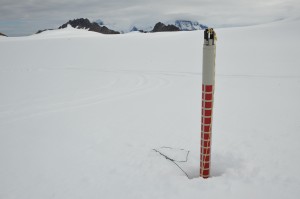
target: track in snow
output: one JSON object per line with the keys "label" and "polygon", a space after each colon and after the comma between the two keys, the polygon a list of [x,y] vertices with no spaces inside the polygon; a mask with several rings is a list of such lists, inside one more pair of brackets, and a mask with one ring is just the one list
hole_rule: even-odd
{"label": "track in snow", "polygon": [[[64,79],[55,80],[56,75],[52,70],[51,76],[41,80],[40,78],[33,80],[32,84],[48,85],[43,92],[35,97],[25,98],[20,95],[20,100],[6,103],[1,103],[0,110],[0,115],[1,123],[9,123],[14,121],[42,115],[50,113],[90,106],[113,100],[117,100],[126,97],[130,97],[147,92],[154,92],[160,89],[165,88],[171,85],[171,79],[160,73],[153,73],[129,71],[110,71],[93,70],[87,71],[98,74],[92,82],[95,84],[80,88],[79,82],[68,82],[71,84],[65,85],[63,81],[68,81]],[[54,71],[57,73],[73,74],[76,81],[76,76],[83,76],[86,81],[90,81],[89,76],[85,74],[86,70],[63,69]],[[17,71],[25,74],[33,72],[37,73],[33,76],[39,76],[39,74],[50,71],[44,69],[44,70],[36,72],[35,70],[27,70]],[[38,91],[31,90],[31,85],[28,83],[28,92],[34,92],[38,93]],[[97,81],[97,77],[100,79],[104,77],[105,81]],[[51,89],[52,93],[47,93],[47,89]],[[54,80],[53,84],[47,83]],[[53,87],[49,88],[49,85],[53,85]]]}

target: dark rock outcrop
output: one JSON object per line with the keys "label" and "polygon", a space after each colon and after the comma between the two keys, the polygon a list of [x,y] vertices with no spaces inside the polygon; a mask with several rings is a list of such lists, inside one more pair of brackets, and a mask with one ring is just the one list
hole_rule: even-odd
{"label": "dark rock outcrop", "polygon": [[180,31],[180,29],[174,25],[166,25],[160,22],[158,22],[154,27],[152,31],[153,32],[165,32],[176,31]]}
{"label": "dark rock outcrop", "polygon": [[44,32],[45,31],[52,30],[54,29],[46,29],[42,30],[38,30],[35,34],[38,34]]}
{"label": "dark rock outcrop", "polygon": [[104,34],[120,34],[119,32],[112,30],[109,29],[105,26],[101,26],[98,24],[94,22],[92,23],[87,19],[80,18],[80,19],[69,20],[68,22],[59,27],[59,29],[65,28],[69,25],[70,25],[74,28],[81,29],[89,29],[87,30],[92,31]]}
{"label": "dark rock outcrop", "polygon": [[0,32],[0,36],[6,36],[6,37],[8,36]]}

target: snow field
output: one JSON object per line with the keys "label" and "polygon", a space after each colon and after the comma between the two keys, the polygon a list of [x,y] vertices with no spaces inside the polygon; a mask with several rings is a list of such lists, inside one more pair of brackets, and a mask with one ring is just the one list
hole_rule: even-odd
{"label": "snow field", "polygon": [[[291,20],[251,27],[222,29],[216,30],[218,35],[216,73],[216,85],[212,149],[212,177],[206,180],[199,178],[199,156],[201,105],[202,32],[191,32],[144,34],[133,33],[127,35],[107,36],[70,28],[65,30],[49,31],[35,36],[16,38],[0,38],[0,198],[195,198],[298,198],[300,194],[299,152],[300,108],[300,72],[297,46],[299,46],[299,22]],[[187,163],[179,163],[192,179],[188,179],[175,165],[154,151],[164,146],[186,149],[190,151]],[[182,159],[182,153],[175,150],[173,156]]]}

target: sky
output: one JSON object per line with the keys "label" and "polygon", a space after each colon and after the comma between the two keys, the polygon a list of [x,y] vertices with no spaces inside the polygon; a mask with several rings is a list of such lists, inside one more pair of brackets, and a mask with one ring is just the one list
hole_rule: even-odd
{"label": "sky", "polygon": [[265,23],[285,19],[300,12],[300,0],[0,0],[0,32],[10,36],[20,36],[33,34],[41,29],[56,28],[65,23],[70,19],[83,18],[87,18],[93,20],[101,19],[104,23],[111,24],[118,28],[128,29],[134,25],[138,26],[153,25],[159,21],[165,22],[177,19],[193,20],[212,27],[225,27],[244,26]]}

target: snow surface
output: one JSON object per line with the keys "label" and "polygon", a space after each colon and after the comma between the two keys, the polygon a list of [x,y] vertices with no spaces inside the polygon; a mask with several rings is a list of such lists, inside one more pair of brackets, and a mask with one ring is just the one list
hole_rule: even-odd
{"label": "snow surface", "polygon": [[[69,28],[44,32],[38,35],[15,38],[0,37],[0,199],[90,198],[157,198],[296,198],[300,197],[299,143],[300,135],[300,69],[299,52],[300,18],[258,26],[215,30],[218,35],[216,70],[216,85],[212,153],[212,177],[205,180],[199,177],[199,151],[201,107],[202,31],[170,33],[107,35]],[[179,163],[192,179],[188,179],[180,169],[152,149],[167,149],[162,147],[173,147],[175,151],[167,151],[174,157],[183,159],[182,148],[189,152],[188,161]]]}

